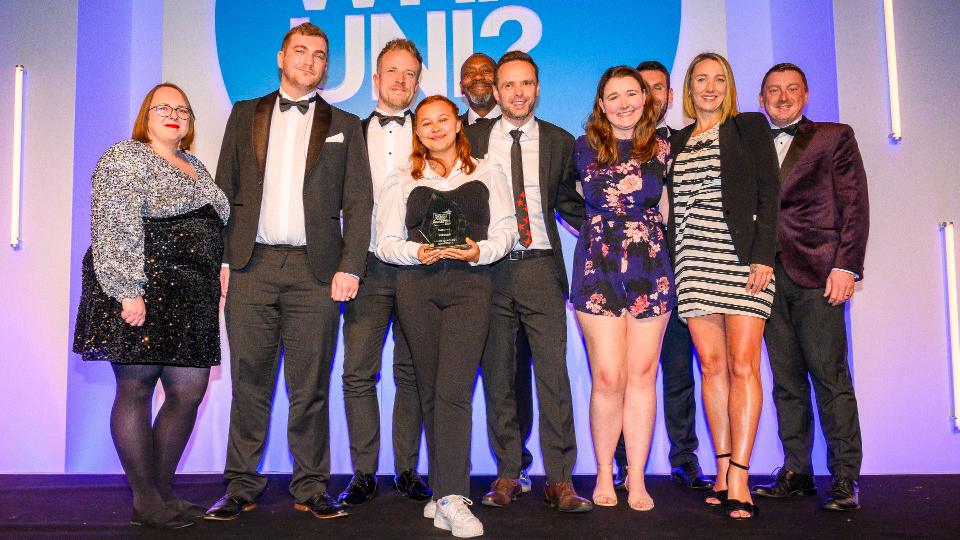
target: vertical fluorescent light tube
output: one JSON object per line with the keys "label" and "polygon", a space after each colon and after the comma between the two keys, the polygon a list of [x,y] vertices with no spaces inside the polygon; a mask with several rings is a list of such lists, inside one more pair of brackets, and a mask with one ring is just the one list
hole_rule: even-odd
{"label": "vertical fluorescent light tube", "polygon": [[939,225],[943,231],[944,239],[944,261],[947,286],[950,340],[950,358],[952,371],[953,395],[953,403],[952,418],[954,430],[960,431],[960,322],[958,314],[957,280],[955,232],[954,222],[944,222]]}
{"label": "vertical fluorescent light tube", "polygon": [[11,198],[10,245],[15,249],[20,246],[20,220],[22,169],[22,138],[23,116],[23,82],[25,69],[23,65],[15,65],[15,84],[14,105],[12,170],[11,181],[12,189]]}
{"label": "vertical fluorescent light tube", "polygon": [[889,101],[891,132],[888,137],[895,143],[902,139],[902,132],[900,112],[899,85],[896,56],[895,30],[893,8],[893,0],[884,0],[883,5],[886,43],[887,67],[889,90]]}

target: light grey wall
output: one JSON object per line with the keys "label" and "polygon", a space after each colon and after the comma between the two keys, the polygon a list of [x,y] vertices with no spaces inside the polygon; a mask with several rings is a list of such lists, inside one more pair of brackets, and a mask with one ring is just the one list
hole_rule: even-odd
{"label": "light grey wall", "polygon": [[855,296],[850,316],[855,377],[864,441],[864,471],[872,473],[931,473],[960,471],[960,437],[950,431],[950,366],[942,249],[937,223],[944,220],[960,221],[960,153],[955,149],[960,137],[956,91],[960,82],[960,41],[955,38],[960,22],[960,2],[900,1],[894,3],[904,139],[900,144],[890,144],[882,2],[871,0],[845,0],[834,2],[840,120],[854,126],[869,178],[871,227],[863,288]]}
{"label": "light grey wall", "polygon": [[[0,284],[0,422],[4,434],[0,439],[0,472],[59,472],[63,470],[66,404],[65,352],[69,343],[69,309],[72,161],[74,145],[74,103],[77,20],[77,1],[59,0],[40,10],[35,2],[0,2],[0,81]],[[24,116],[22,215],[22,247],[14,251],[9,245],[14,86],[13,65],[26,65]]]}

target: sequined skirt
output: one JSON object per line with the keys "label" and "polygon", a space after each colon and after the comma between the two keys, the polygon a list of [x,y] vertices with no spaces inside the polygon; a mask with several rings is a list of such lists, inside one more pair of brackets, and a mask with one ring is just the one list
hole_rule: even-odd
{"label": "sequined skirt", "polygon": [[144,268],[147,279],[144,297],[146,308],[145,324],[140,327],[129,326],[121,317],[121,304],[103,291],[96,278],[91,249],[87,250],[82,263],[82,292],[76,321],[73,350],[87,360],[102,360],[124,364],[157,364],[196,367],[208,367],[220,364],[220,349],[218,308],[220,291],[219,277],[223,248],[221,233],[222,223],[212,206],[207,205],[189,212],[168,218],[144,218]]}

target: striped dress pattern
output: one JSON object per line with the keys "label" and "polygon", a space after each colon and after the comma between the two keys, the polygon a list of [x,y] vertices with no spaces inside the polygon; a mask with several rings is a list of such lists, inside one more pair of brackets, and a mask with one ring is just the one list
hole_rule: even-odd
{"label": "striped dress pattern", "polygon": [[765,289],[754,295],[749,294],[745,289],[749,274],[749,265],[740,263],[723,213],[719,140],[719,124],[701,134],[691,137],[676,158],[674,166],[674,212],[676,227],[675,282],[679,301],[678,314],[681,319],[711,314],[733,314],[769,318],[775,287],[773,281]]}

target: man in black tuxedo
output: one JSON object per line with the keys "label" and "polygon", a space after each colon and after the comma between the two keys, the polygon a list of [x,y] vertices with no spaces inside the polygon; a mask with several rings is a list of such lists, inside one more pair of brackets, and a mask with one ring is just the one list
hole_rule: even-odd
{"label": "man in black tuxedo", "polygon": [[464,125],[471,125],[479,121],[487,121],[495,119],[502,115],[493,91],[494,74],[496,66],[492,57],[480,52],[475,52],[465,60],[460,69],[460,89],[468,106],[468,110],[460,118]]}
{"label": "man in black tuxedo", "polygon": [[869,223],[867,178],[852,128],[845,124],[809,121],[802,114],[809,97],[805,73],[794,64],[778,64],[769,69],[762,82],[759,102],[768,116],[780,164],[780,206],[777,253],[774,268],[777,287],[771,315],[764,333],[774,384],[773,395],[785,461],[774,483],[754,487],[753,494],[777,498],[816,494],[811,457],[814,435],[811,381],[815,392],[819,416],[828,451],[828,467],[834,479],[831,496],[822,507],[827,510],[848,511],[860,508],[858,482],[862,457],[862,447],[857,404],[847,359],[845,307],[855,291],[855,281],[862,278]]}
{"label": "man in black tuxedo", "polygon": [[235,519],[242,511],[252,510],[268,479],[257,471],[264,450],[281,352],[290,406],[288,414],[288,445],[294,461],[290,490],[297,508],[322,519],[346,515],[344,509],[326,493],[330,467],[328,400],[330,366],[336,343],[341,303],[354,299],[365,269],[372,206],[370,172],[358,117],[328,105],[316,91],[327,70],[328,39],[320,28],[307,22],[288,31],[276,59],[281,72],[280,89],[263,97],[236,103],[226,126],[215,180],[233,205],[225,231],[224,267],[221,272],[222,291],[226,291],[225,313],[231,357],[230,371],[233,387],[225,478],[228,482],[226,494],[204,516],[213,520]]}
{"label": "man in black tuxedo", "polygon": [[487,416],[494,421],[490,442],[498,461],[498,477],[481,502],[488,506],[508,506],[520,494],[521,444],[514,387],[517,368],[515,343],[518,327],[524,327],[533,355],[540,414],[540,438],[547,478],[544,500],[564,512],[584,512],[592,509],[592,503],[576,494],[571,481],[576,454],[571,392],[566,365],[566,320],[565,297],[568,286],[554,211],[569,214],[583,202],[575,192],[568,192],[566,179],[575,172],[571,163],[574,138],[565,130],[533,116],[539,92],[538,68],[530,55],[519,51],[510,51],[499,60],[494,77],[494,92],[503,114],[497,121],[474,124],[465,129],[475,157],[499,160],[512,184],[520,239],[508,256],[490,267],[493,275],[493,298],[490,327],[481,366],[483,376]]}
{"label": "man in black tuxedo", "polygon": [[[376,387],[381,368],[382,348],[387,331],[396,315],[396,281],[397,267],[380,261],[375,255],[376,232],[371,229],[371,240],[366,258],[366,274],[357,297],[344,306],[344,343],[343,390],[354,475],[346,489],[339,495],[338,502],[349,506],[362,504],[375,496],[380,442],[380,418]],[[414,43],[406,39],[396,39],[388,42],[378,55],[373,83],[378,95],[376,110],[360,123],[369,155],[375,213],[380,193],[389,175],[395,168],[406,164],[412,152],[413,124],[410,106],[418,91],[423,58]],[[399,324],[393,324],[394,345],[393,376],[396,388],[392,420],[395,487],[402,495],[418,501],[430,500],[431,493],[417,472],[417,468],[423,421],[411,352]]]}
{"label": "man in black tuxedo", "polygon": [[[680,321],[677,310],[673,310],[664,335],[660,357],[662,370],[664,416],[670,447],[669,458],[672,469],[671,477],[677,484],[694,489],[709,489],[713,484],[702,473],[696,452],[699,443],[695,427],[696,412],[695,385],[693,370],[693,344],[688,327]],[[665,116],[673,101],[673,91],[670,85],[670,73],[662,63],[653,60],[640,63],[637,67],[644,81],[650,86],[658,124],[657,133],[669,141],[672,130],[664,123]],[[617,488],[623,488],[626,468],[626,451],[622,435],[614,456],[618,468],[618,476],[615,482]]]}

